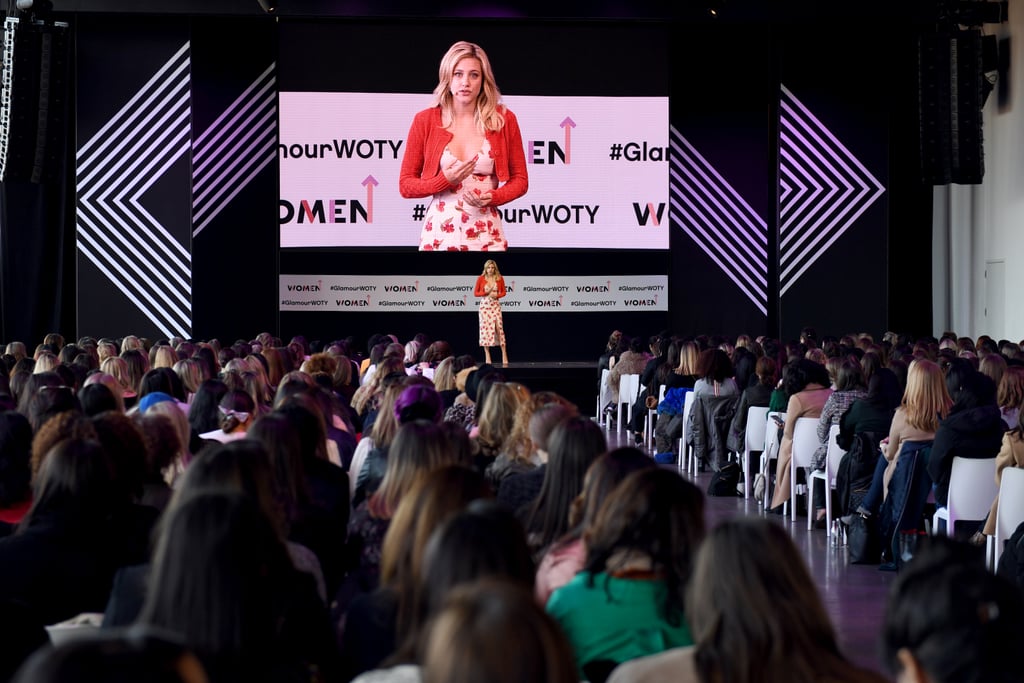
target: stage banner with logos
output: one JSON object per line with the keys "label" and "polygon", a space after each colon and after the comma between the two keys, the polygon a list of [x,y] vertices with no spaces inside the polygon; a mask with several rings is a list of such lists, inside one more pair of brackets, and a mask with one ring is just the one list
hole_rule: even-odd
{"label": "stage banner with logos", "polygon": [[[669,105],[667,97],[586,97],[506,96],[503,100],[516,116],[521,130],[529,178],[529,190],[523,197],[499,207],[509,248],[669,249]],[[281,92],[279,137],[280,185],[279,219],[281,247],[418,247],[421,229],[432,198],[404,199],[397,190],[407,131],[416,112],[429,106],[429,95],[337,92]]]}
{"label": "stage banner with logos", "polygon": [[[461,276],[391,275],[364,276],[356,275],[280,275],[280,311],[334,311],[357,312],[401,311],[432,312],[461,312],[478,306],[480,299],[473,295],[475,279]],[[543,276],[505,277],[507,296],[500,301],[504,312],[600,312],[668,311],[668,278],[664,275],[620,275],[616,276]]]}

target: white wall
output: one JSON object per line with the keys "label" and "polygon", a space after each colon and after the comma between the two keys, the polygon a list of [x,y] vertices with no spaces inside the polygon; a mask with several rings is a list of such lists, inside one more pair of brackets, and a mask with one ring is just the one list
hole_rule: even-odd
{"label": "white wall", "polygon": [[[1018,341],[1024,338],[1024,0],[1012,0],[1010,4],[1010,22],[998,26],[990,25],[984,30],[1000,39],[1009,37],[1011,42],[1011,61],[1008,76],[1009,96],[1005,105],[999,108],[997,91],[991,94],[984,110],[985,176],[981,186],[936,188],[936,238],[933,243],[936,278],[934,316],[935,334],[951,328],[961,335],[976,337],[981,334]],[[988,261],[1004,261],[1004,285],[993,293],[984,278]],[[947,220],[949,255],[943,253],[942,225]],[[1002,299],[1003,305],[986,314],[986,303]],[[939,279],[949,277],[951,286],[945,292]]]}

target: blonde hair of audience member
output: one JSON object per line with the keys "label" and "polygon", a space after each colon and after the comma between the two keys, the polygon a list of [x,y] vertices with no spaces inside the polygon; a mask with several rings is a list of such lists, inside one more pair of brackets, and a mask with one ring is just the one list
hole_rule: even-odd
{"label": "blonde hair of audience member", "polygon": [[379,488],[368,500],[368,510],[371,516],[380,519],[389,519],[393,516],[404,496],[431,471],[445,465],[454,464],[454,456],[446,435],[437,424],[423,420],[416,420],[399,428],[389,448],[386,469]]}
{"label": "blonde hair of audience member", "polygon": [[550,403],[560,402],[564,403],[565,399],[552,392],[542,391],[532,395],[527,392],[518,405],[513,422],[511,433],[506,441],[506,446],[502,451],[515,460],[525,463],[530,463],[537,455],[537,446],[531,437],[530,426],[534,414],[544,406]]}
{"label": "blonde hair of audience member", "polygon": [[240,374],[243,385],[243,390],[251,396],[257,409],[257,412],[265,412],[268,408],[271,402],[271,398],[263,376],[256,372],[250,370],[246,370]]}
{"label": "blonde hair of audience member", "polygon": [[981,373],[991,378],[998,387],[1007,369],[1007,364],[1003,356],[997,353],[989,353],[980,360],[979,369]]}
{"label": "blonde hair of audience member", "polygon": [[260,353],[267,361],[267,368],[268,384],[275,389],[280,382],[284,374],[290,370],[290,366],[286,366],[286,356],[290,362],[290,355],[286,349],[275,347],[264,347]]}
{"label": "blonde hair of audience member", "polygon": [[752,338],[746,334],[741,334],[737,336],[734,346],[736,348],[746,348],[750,349],[753,342]]}
{"label": "blonde hair of audience member", "polygon": [[418,362],[421,351],[421,345],[416,340],[411,340],[405,344],[403,351],[403,362],[407,365],[411,365]]}
{"label": "blonde hair of audience member", "polygon": [[241,373],[249,370],[249,364],[244,359],[238,358],[234,358],[227,362],[223,367],[222,373],[234,372],[240,375]]}
{"label": "blonde hair of audience member", "polygon": [[14,357],[17,361],[27,357],[27,352],[25,344],[19,341],[15,341],[7,344],[5,349],[5,353]]}
{"label": "blonde hair of audience member", "polygon": [[353,369],[352,362],[346,355],[340,354],[334,356],[337,366],[333,376],[333,383],[336,388],[346,387],[352,384]]}
{"label": "blonde hair of audience member", "polygon": [[188,358],[177,362],[172,367],[174,371],[179,377],[190,399],[198,390],[200,385],[205,381],[209,379],[207,369],[204,363],[197,359],[193,358]]}
{"label": "blonde hair of audience member", "polygon": [[44,351],[37,356],[33,370],[33,374],[38,374],[44,372],[49,372],[55,369],[59,363],[57,356],[52,353],[47,351]]}
{"label": "blonde hair of audience member", "polygon": [[454,357],[450,356],[440,362],[436,368],[433,379],[435,387],[439,392],[454,390],[457,388],[455,378],[453,371]]}
{"label": "blonde hair of audience member", "polygon": [[121,353],[121,358],[125,361],[128,372],[130,383],[133,391],[138,393],[142,378],[150,368],[148,356],[142,349],[130,349]]}
{"label": "blonde hair of audience member", "polygon": [[998,385],[997,402],[1001,409],[1010,409],[1020,407],[1024,401],[1024,367],[1018,366],[1008,366]]}
{"label": "blonde hair of audience member", "polygon": [[843,365],[845,358],[841,356],[835,356],[827,359],[824,363],[829,376],[832,388],[836,387],[840,367]]}
{"label": "blonde hair of audience member", "polygon": [[268,395],[270,392],[270,388],[266,366],[265,366],[263,361],[259,360],[264,356],[255,354],[250,354],[244,359],[249,367],[248,369],[259,374],[263,383],[268,388]]}
{"label": "blonde hair of audience member", "polygon": [[828,359],[824,351],[819,348],[812,348],[805,353],[805,358],[813,361],[821,365],[825,365]]}
{"label": "blonde hair of audience member", "polygon": [[153,354],[152,367],[155,368],[167,367],[172,369],[178,361],[178,355],[170,345],[160,345],[155,348],[155,353]]}
{"label": "blonde hair of audience member", "polygon": [[420,592],[423,588],[421,579],[427,543],[432,533],[453,515],[463,510],[474,500],[493,498],[493,492],[484,477],[472,468],[459,464],[443,466],[428,473],[412,488],[399,504],[384,538],[381,554],[381,586],[393,588],[397,599],[396,630],[395,644],[401,644],[408,634],[414,619],[416,607],[422,603]]}
{"label": "blonde hair of audience member", "polygon": [[780,681],[795,683],[882,681],[881,677],[856,667],[841,654],[832,625],[803,559],[786,530],[766,519],[732,519],[719,525],[705,539],[697,555],[694,573],[687,591],[687,610],[695,641],[694,660],[700,682],[745,683]]}
{"label": "blonde hair of audience member", "polygon": [[507,382],[494,382],[488,394],[481,413],[477,417],[479,429],[477,438],[484,456],[492,458],[504,453],[513,458],[517,453],[519,444],[512,442],[513,429],[520,407],[529,401],[529,391],[522,384]]}
{"label": "blonde hair of audience member", "polygon": [[680,375],[687,376],[696,376],[700,355],[700,347],[696,342],[692,341],[682,342],[679,348],[679,364],[675,372]]}
{"label": "blonde hair of audience member", "polygon": [[571,647],[556,622],[531,600],[529,594],[521,587],[505,581],[487,579],[453,589],[438,614],[430,623],[422,650],[422,680],[426,683],[476,683],[480,681],[491,683],[574,683],[578,680]]}
{"label": "blonde hair of audience member", "polygon": [[112,356],[105,359],[101,364],[100,368],[101,372],[111,375],[116,379],[121,388],[123,396],[135,396],[135,390],[131,384],[131,377],[127,363],[124,359],[117,356]]}
{"label": "blonde hair of audience member", "polygon": [[405,373],[405,368],[400,358],[384,358],[377,367],[369,382],[362,385],[354,393],[351,404],[356,413],[361,415],[366,413],[371,400],[381,395],[383,391],[382,387],[386,378],[394,373]]}
{"label": "blonde hair of audience member", "polygon": [[913,427],[930,432],[937,431],[940,420],[946,418],[953,403],[947,389],[944,375],[938,365],[932,361],[919,359],[912,362],[908,371],[907,384],[901,406],[904,409],[907,423]]}

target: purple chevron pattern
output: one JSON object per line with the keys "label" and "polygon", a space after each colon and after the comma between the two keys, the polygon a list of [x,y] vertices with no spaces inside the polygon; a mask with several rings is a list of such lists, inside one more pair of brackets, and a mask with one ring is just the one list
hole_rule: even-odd
{"label": "purple chevron pattern", "polygon": [[276,158],[277,100],[275,66],[272,62],[239,96],[193,143],[193,238],[201,233],[251,180]]}
{"label": "purple chevron pattern", "polygon": [[145,193],[158,182],[172,165],[189,152],[191,130],[190,45],[187,41],[90,140],[79,148],[76,155],[77,210],[76,219],[77,249],[166,336],[191,336],[191,245],[183,245],[144,207]]}
{"label": "purple chevron pattern", "polygon": [[780,294],[784,295],[799,279],[857,220],[885,191],[884,187],[820,120],[784,86],[781,86],[779,144],[780,270]]}
{"label": "purple chevron pattern", "polygon": [[767,283],[768,235],[766,223],[673,125],[670,138],[670,194],[671,218],[744,294],[764,316],[767,311]]}

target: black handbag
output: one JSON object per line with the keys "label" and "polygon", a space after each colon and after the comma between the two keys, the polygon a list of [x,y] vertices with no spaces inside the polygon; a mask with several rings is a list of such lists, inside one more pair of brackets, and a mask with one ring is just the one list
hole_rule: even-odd
{"label": "black handbag", "polygon": [[870,520],[856,514],[847,528],[848,559],[851,564],[879,564],[881,560],[881,550],[879,534],[875,524]]}

